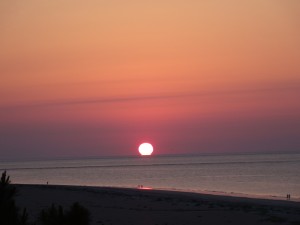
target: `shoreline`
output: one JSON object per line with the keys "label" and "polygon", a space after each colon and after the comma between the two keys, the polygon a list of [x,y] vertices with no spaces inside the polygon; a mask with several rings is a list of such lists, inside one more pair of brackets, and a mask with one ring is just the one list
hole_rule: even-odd
{"label": "shoreline", "polygon": [[76,185],[54,184],[28,184],[14,183],[14,185],[19,186],[39,186],[66,187],[89,188],[109,189],[113,189],[118,190],[116,189],[135,190],[145,190],[158,191],[169,192],[180,193],[191,194],[208,195],[222,197],[226,198],[227,197],[258,200],[268,200],[288,202],[299,202],[300,204],[300,197],[292,197],[291,199],[287,199],[286,196],[264,195],[262,194],[260,195],[244,193],[227,192],[208,190],[190,190],[186,189],[166,188],[154,188],[146,186],[141,187],[143,188],[138,187],[114,186],[98,186],[80,185]]}
{"label": "shoreline", "polygon": [[[287,197],[272,195],[264,195],[240,193],[232,192],[213,191],[207,190],[199,190],[201,191],[195,190],[184,190],[174,189],[174,191],[182,192],[186,192],[195,193],[206,195],[212,195],[228,197],[244,198],[253,199],[270,200],[281,201],[296,202],[300,202],[300,197],[293,197],[290,199],[285,198]],[[169,190],[167,189],[160,189],[163,190]]]}
{"label": "shoreline", "polygon": [[[73,202],[78,202],[88,209],[91,213],[91,225],[101,224],[106,225],[110,225],[161,224],[177,225],[188,224],[192,225],[197,224],[224,224],[224,218],[230,224],[272,224],[272,220],[284,221],[295,224],[300,224],[300,203],[296,201],[242,197],[223,195],[216,195],[216,193],[199,193],[182,191],[140,188],[99,187],[89,186],[52,185],[13,184],[16,186],[19,193],[16,200],[18,206],[27,208],[30,215],[30,219],[34,220],[42,209],[49,207],[52,203],[66,207],[70,206]],[[146,223],[145,218],[152,218]]]}
{"label": "shoreline", "polygon": [[287,200],[287,198],[283,196],[267,195],[260,194],[262,195],[260,195],[243,193],[227,192],[218,191],[206,190],[193,190],[175,189],[170,189],[161,188],[157,189],[153,189],[153,190],[172,191],[177,192],[192,193],[206,195],[211,195],[223,197],[228,197],[245,198],[249,199],[266,200],[284,201],[293,202],[299,202],[300,204],[300,197],[292,197],[291,199]]}

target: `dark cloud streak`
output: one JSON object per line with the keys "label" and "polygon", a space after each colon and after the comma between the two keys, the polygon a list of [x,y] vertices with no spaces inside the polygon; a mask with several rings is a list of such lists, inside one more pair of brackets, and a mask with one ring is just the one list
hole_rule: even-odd
{"label": "dark cloud streak", "polygon": [[71,99],[52,101],[29,103],[14,105],[0,106],[0,110],[4,111],[7,110],[22,109],[38,107],[66,106],[71,105],[96,104],[101,104],[116,103],[138,101],[156,100],[169,99],[183,98],[202,97],[213,96],[226,95],[247,94],[251,94],[269,92],[281,92],[288,91],[292,90],[300,92],[300,84],[297,83],[293,85],[288,85],[281,87],[276,86],[272,87],[252,88],[247,89],[225,90],[209,91],[195,92],[175,94],[156,95],[140,96],[116,97],[106,98],[84,99],[75,100],[77,99]]}

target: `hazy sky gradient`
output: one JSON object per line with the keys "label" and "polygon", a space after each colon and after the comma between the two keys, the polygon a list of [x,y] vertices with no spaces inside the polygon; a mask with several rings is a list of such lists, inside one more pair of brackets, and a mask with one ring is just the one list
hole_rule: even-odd
{"label": "hazy sky gradient", "polygon": [[299,0],[207,1],[139,1],[135,0],[87,1],[66,0],[62,1],[17,1],[5,0],[0,2],[0,154],[2,158],[123,155],[136,155],[138,145],[143,142],[152,142],[156,154],[270,151],[300,151],[300,4]]}

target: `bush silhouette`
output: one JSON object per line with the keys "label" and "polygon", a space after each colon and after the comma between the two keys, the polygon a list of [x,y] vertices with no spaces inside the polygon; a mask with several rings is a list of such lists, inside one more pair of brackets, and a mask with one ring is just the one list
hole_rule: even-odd
{"label": "bush silhouette", "polygon": [[78,203],[76,202],[71,206],[70,211],[68,211],[66,215],[67,221],[69,225],[88,225],[89,223],[89,211]]}
{"label": "bush silhouette", "polygon": [[[6,173],[6,170],[2,174],[0,181],[0,225],[29,225],[28,220],[28,214],[25,207],[23,210],[21,215],[15,203],[15,198],[17,191],[15,187],[11,185],[10,178]],[[70,206],[70,210],[64,211],[62,206],[56,207],[53,203],[50,208],[41,211],[38,218],[38,222],[43,225],[89,225],[89,211],[78,203],[77,202]]]}
{"label": "bush silhouette", "polygon": [[0,224],[3,225],[26,225],[27,223],[28,213],[27,215],[26,209],[24,209],[22,215],[19,215],[19,210],[16,206],[14,198],[17,192],[15,187],[10,184],[10,177],[6,175],[6,171],[5,170],[2,174],[0,181]]}
{"label": "bush silhouette", "polygon": [[60,225],[67,224],[64,222],[66,222],[64,217],[62,205],[57,208],[53,203],[50,208],[46,210],[43,210],[40,212],[39,219],[40,222],[45,225]]}
{"label": "bush silhouette", "polygon": [[59,205],[57,208],[53,203],[50,208],[41,211],[39,217],[38,221],[43,225],[88,225],[89,223],[89,211],[78,203],[76,202],[71,206],[69,211],[64,212],[63,207]]}

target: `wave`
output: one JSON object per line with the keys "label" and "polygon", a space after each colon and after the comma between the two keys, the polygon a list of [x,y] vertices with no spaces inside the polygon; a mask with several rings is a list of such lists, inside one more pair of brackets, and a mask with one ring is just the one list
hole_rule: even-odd
{"label": "wave", "polygon": [[184,163],[168,163],[138,164],[133,164],[111,165],[89,165],[67,166],[59,166],[37,167],[14,167],[0,168],[0,170],[14,171],[15,170],[46,170],[67,169],[79,169],[100,168],[115,168],[136,167],[148,167],[169,166],[196,166],[215,165],[220,164],[218,165],[239,164],[259,164],[290,163],[295,163],[300,162],[300,160],[282,160],[278,161],[258,161],[252,162],[248,161],[238,162],[206,162]]}

